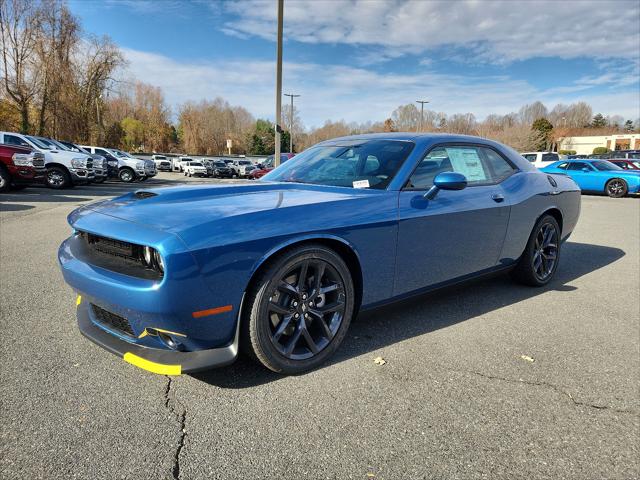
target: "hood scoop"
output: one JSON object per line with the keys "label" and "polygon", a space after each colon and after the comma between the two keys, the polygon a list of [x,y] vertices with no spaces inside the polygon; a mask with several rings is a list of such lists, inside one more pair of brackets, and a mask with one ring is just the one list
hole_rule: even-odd
{"label": "hood scoop", "polygon": [[139,190],[134,193],[134,196],[139,199],[144,199],[157,196],[158,194],[156,193],[147,191]]}

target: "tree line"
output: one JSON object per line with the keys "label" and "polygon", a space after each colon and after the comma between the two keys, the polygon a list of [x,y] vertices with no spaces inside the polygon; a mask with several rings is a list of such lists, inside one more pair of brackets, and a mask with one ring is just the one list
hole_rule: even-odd
{"label": "tree line", "polygon": [[[68,8],[64,0],[0,0],[0,37],[2,41],[2,56],[0,60],[0,130],[16,131],[78,142],[149,152],[181,152],[216,155],[228,152],[226,140],[231,140],[231,153],[272,154],[275,146],[274,126],[269,120],[255,118],[245,107],[230,105],[224,98],[187,102],[172,111],[160,88],[132,79],[121,78],[127,66],[123,53],[108,37],[98,37],[83,30],[80,21]],[[560,137],[572,135],[593,135],[639,130],[639,122],[617,116],[605,117],[583,102],[568,105],[558,104],[550,110],[538,100],[506,115],[491,114],[479,121],[473,113],[448,113],[425,110],[423,116],[414,103],[398,106],[387,119],[362,123],[327,120],[321,127],[305,128],[297,108],[284,110],[281,125],[286,129],[282,136],[281,151],[290,151],[290,128],[293,132],[293,150],[300,151],[320,141],[339,136],[373,132],[396,131],[444,132],[477,135],[497,140],[521,151],[553,148]]]}

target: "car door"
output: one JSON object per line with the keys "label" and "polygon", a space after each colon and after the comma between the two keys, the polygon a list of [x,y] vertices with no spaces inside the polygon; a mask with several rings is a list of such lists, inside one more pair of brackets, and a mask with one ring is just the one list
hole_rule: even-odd
{"label": "car door", "polygon": [[578,162],[574,161],[569,163],[566,172],[580,187],[582,190],[593,191],[601,191],[604,187],[604,182],[600,177],[597,170],[588,162]]}
{"label": "car door", "polygon": [[[500,183],[519,170],[496,150],[488,146],[465,144],[436,146],[427,153],[412,174],[405,187],[399,194],[399,216],[398,241],[394,295],[399,295],[443,283],[497,266],[500,256],[509,219],[510,203]],[[424,194],[433,184],[436,174],[447,171],[462,173],[467,179],[468,185],[465,189],[457,191],[440,190],[433,200],[424,199]]]}

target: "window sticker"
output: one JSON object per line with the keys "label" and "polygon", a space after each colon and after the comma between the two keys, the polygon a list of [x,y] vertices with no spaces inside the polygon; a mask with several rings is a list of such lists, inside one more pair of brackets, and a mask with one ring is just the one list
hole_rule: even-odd
{"label": "window sticker", "polygon": [[487,180],[487,176],[476,149],[472,148],[447,148],[446,150],[452,165],[454,171],[463,174],[466,178],[468,182],[483,182]]}
{"label": "window sticker", "polygon": [[353,181],[352,184],[353,188],[369,188],[370,185],[368,180],[359,180],[357,181]]}

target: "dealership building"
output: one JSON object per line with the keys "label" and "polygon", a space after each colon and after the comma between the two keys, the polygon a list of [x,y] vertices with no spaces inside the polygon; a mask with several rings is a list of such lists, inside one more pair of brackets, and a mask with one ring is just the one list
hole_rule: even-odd
{"label": "dealership building", "polygon": [[623,134],[596,136],[585,136],[565,137],[559,140],[558,150],[575,150],[577,154],[592,154],[595,147],[605,147],[611,150],[617,150],[640,149],[640,134],[635,134]]}

